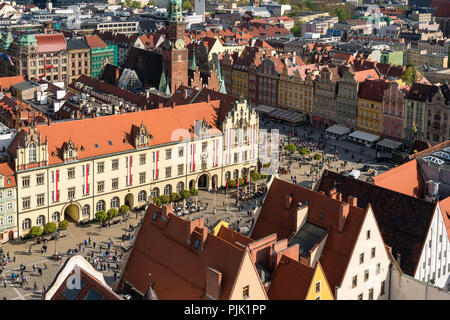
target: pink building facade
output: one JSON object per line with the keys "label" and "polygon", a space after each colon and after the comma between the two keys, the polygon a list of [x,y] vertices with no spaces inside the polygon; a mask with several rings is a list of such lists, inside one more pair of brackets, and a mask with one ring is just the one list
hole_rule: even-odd
{"label": "pink building facade", "polygon": [[406,107],[406,95],[408,91],[408,87],[400,87],[398,83],[394,82],[390,82],[388,88],[384,91],[383,98],[382,121],[382,134],[383,138],[388,138],[397,141],[402,141],[404,137],[404,131]]}

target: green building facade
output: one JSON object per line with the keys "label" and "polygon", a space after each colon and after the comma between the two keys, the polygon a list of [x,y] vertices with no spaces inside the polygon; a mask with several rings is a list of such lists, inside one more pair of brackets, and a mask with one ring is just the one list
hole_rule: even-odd
{"label": "green building facade", "polygon": [[383,51],[381,54],[380,58],[380,62],[383,63],[401,66],[403,66],[403,52],[401,51]]}
{"label": "green building facade", "polygon": [[91,48],[91,77],[99,79],[107,62],[114,65],[117,66],[118,55],[117,50],[117,45],[109,45],[105,47]]}

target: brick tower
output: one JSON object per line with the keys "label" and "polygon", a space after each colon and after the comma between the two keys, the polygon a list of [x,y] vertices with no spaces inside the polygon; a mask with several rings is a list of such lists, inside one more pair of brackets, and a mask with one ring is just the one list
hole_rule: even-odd
{"label": "brick tower", "polygon": [[182,14],[182,0],[170,0],[169,11],[169,23],[167,29],[166,40],[164,40],[162,57],[163,63],[163,71],[165,75],[165,81],[169,89],[163,90],[166,92],[174,93],[176,88],[182,85],[188,86],[188,50],[185,41],[185,26]]}

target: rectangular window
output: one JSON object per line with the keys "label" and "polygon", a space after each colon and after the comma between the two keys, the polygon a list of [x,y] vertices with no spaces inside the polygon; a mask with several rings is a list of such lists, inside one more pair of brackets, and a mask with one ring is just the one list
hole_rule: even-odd
{"label": "rectangular window", "polygon": [[30,197],[28,196],[29,197],[25,197],[22,199],[23,209],[29,209],[30,207]]}
{"label": "rectangular window", "polygon": [[358,295],[358,300],[363,300],[363,294],[359,294],[361,295]]}
{"label": "rectangular window", "polygon": [[369,300],[373,300],[373,292],[374,292],[373,288],[371,289],[369,289]]}
{"label": "rectangular window", "polygon": [[372,248],[371,251],[371,258],[374,258],[376,253],[376,248]]}
{"label": "rectangular window", "polygon": [[361,253],[360,256],[360,264],[364,263],[364,253]]}
{"label": "rectangular window", "polygon": [[354,276],[352,280],[352,288],[355,288],[357,285],[357,276]]}
{"label": "rectangular window", "polygon": [[376,274],[379,274],[380,272],[380,270],[381,266],[379,262],[376,266]]}
{"label": "rectangular window", "polygon": [[166,167],[165,170],[165,174],[166,178],[172,177],[171,176],[171,167]]}
{"label": "rectangular window", "polygon": [[22,187],[25,188],[29,187],[30,185],[30,177],[28,176],[26,177],[22,177]]}
{"label": "rectangular window", "polygon": [[178,155],[179,157],[183,157],[184,153],[184,148],[183,147],[179,147],[178,150]]}
{"label": "rectangular window", "polygon": [[385,281],[382,281],[381,284],[381,288],[380,295],[384,295],[385,291]]}
{"label": "rectangular window", "polygon": [[320,293],[321,288],[320,287],[321,283],[319,280],[315,285],[315,292],[316,294]]}
{"label": "rectangular window", "polygon": [[139,175],[139,180],[141,184],[144,183],[145,183],[146,179],[146,174],[145,172],[141,172]]}
{"label": "rectangular window", "polygon": [[103,173],[104,171],[104,162],[99,162],[97,165],[97,169],[98,173]]}
{"label": "rectangular window", "polygon": [[37,206],[43,206],[45,203],[45,195],[43,194],[39,194],[35,197],[37,197]]}
{"label": "rectangular window", "polygon": [[9,202],[11,203],[7,203],[7,209],[9,210],[13,209],[13,203]]}
{"label": "rectangular window", "polygon": [[166,160],[171,159],[171,151],[173,150],[169,149],[165,151],[166,155]]}
{"label": "rectangular window", "polygon": [[112,161],[112,170],[118,170],[119,166],[119,160],[117,159],[113,160]]}
{"label": "rectangular window", "polygon": [[234,153],[234,163],[237,163],[238,161],[238,153]]}
{"label": "rectangular window", "polygon": [[75,197],[75,187],[72,187],[68,189],[68,198],[70,199],[74,199]]}
{"label": "rectangular window", "polygon": [[118,189],[118,178],[114,178],[113,180],[112,178],[112,188],[113,190]]}
{"label": "rectangular window", "polygon": [[98,182],[97,183],[97,188],[98,192],[103,192],[104,190],[104,181],[100,181]]}
{"label": "rectangular window", "polygon": [[364,281],[367,281],[369,278],[369,270],[366,270],[364,274]]}
{"label": "rectangular window", "polygon": [[139,157],[140,161],[140,165],[142,165],[146,163],[146,154],[141,154]]}
{"label": "rectangular window", "polygon": [[207,142],[203,142],[202,145],[202,152],[206,152],[207,150]]}
{"label": "rectangular window", "polygon": [[38,173],[36,176],[36,184],[39,185],[44,184],[44,174],[42,173]]}
{"label": "rectangular window", "polygon": [[180,164],[179,166],[178,164],[178,175],[183,175],[184,173],[184,164]]}
{"label": "rectangular window", "polygon": [[249,285],[248,285],[244,287],[243,288],[243,298],[245,299],[249,297]]}
{"label": "rectangular window", "polygon": [[72,179],[75,178],[75,168],[69,168],[68,171],[68,179]]}

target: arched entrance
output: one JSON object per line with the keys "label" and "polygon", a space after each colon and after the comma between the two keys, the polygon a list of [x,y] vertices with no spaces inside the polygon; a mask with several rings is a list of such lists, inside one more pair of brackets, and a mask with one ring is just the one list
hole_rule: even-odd
{"label": "arched entrance", "polygon": [[206,174],[202,174],[198,179],[198,189],[204,190],[208,190],[209,188],[209,178],[208,174],[204,173]]}
{"label": "arched entrance", "polygon": [[195,189],[195,180],[190,180],[189,185],[189,190],[193,189],[194,187]]}
{"label": "arched entrance", "polygon": [[13,240],[14,238],[14,232],[12,231],[11,230],[8,234],[8,236],[9,240]]}
{"label": "arched entrance", "polygon": [[75,204],[71,204],[65,208],[64,213],[64,219],[67,220],[71,220],[75,222],[78,222],[79,220],[79,209],[77,205]]}
{"label": "arched entrance", "polygon": [[133,194],[130,193],[125,196],[125,205],[126,205],[131,209],[135,208],[134,207],[134,203]]}

